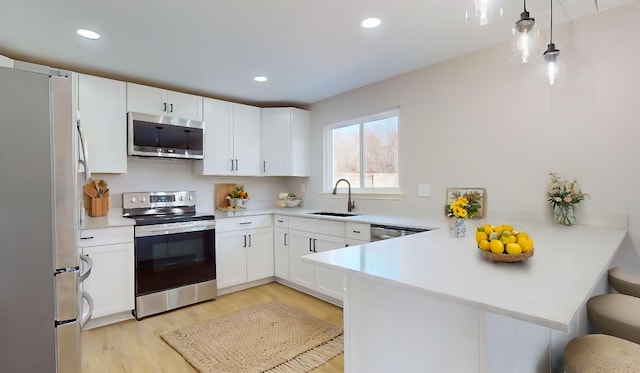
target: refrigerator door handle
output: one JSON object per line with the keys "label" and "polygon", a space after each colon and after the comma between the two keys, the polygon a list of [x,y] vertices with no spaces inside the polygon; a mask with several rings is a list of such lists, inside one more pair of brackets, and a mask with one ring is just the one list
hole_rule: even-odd
{"label": "refrigerator door handle", "polygon": [[83,254],[81,255],[80,256],[80,260],[87,264],[85,265],[87,266],[82,266],[83,270],[84,270],[79,277],[79,282],[81,283],[88,278],[91,272],[93,266],[93,262],[91,258],[87,254]]}
{"label": "refrigerator door handle", "polygon": [[94,303],[93,299],[90,295],[89,293],[82,291],[82,301],[86,300],[88,305],[89,305],[89,309],[87,313],[85,314],[83,309],[81,321],[80,322],[81,327],[82,327],[91,319],[94,308]]}
{"label": "refrigerator door handle", "polygon": [[82,152],[82,159],[79,159],[80,164],[82,164],[84,168],[85,174],[85,182],[89,182],[91,178],[91,173],[89,165],[88,154],[88,149],[81,123],[81,121],[78,117],[77,123],[77,127],[81,146]]}

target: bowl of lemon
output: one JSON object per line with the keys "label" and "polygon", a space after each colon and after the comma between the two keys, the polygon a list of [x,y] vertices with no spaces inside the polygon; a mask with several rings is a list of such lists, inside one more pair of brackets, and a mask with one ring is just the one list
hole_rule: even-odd
{"label": "bowl of lemon", "polygon": [[525,231],[516,231],[513,226],[504,224],[496,226],[489,224],[477,227],[475,234],[478,247],[480,249],[483,256],[495,262],[505,262],[510,263],[521,262],[531,257],[534,254],[533,241]]}

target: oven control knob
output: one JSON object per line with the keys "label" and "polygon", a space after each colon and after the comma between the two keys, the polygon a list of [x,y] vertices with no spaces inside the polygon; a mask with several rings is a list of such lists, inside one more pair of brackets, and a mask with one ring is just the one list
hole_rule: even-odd
{"label": "oven control knob", "polygon": [[130,200],[131,203],[136,203],[137,201],[136,197],[131,197]]}
{"label": "oven control knob", "polygon": [[193,195],[188,195],[188,200],[191,201],[194,199]]}
{"label": "oven control knob", "polygon": [[179,196],[179,201],[183,201],[184,199],[184,197],[183,196]]}
{"label": "oven control knob", "polygon": [[146,202],[146,197],[141,197],[140,200],[142,203]]}

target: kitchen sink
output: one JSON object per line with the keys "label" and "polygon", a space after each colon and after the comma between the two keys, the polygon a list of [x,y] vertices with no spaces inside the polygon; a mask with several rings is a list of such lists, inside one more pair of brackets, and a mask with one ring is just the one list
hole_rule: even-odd
{"label": "kitchen sink", "polygon": [[325,216],[342,217],[347,217],[358,216],[359,214],[346,213],[326,212],[314,212],[310,214],[317,215]]}

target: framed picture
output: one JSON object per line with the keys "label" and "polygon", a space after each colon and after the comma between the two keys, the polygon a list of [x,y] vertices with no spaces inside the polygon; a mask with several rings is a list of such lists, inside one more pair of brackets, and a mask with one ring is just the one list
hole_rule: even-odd
{"label": "framed picture", "polygon": [[484,217],[485,201],[486,200],[485,193],[485,188],[447,188],[446,204],[445,211],[448,216],[450,211],[449,208],[450,204],[459,198],[459,197],[464,196],[469,201],[472,210],[477,210],[473,212],[472,219],[478,219]]}

